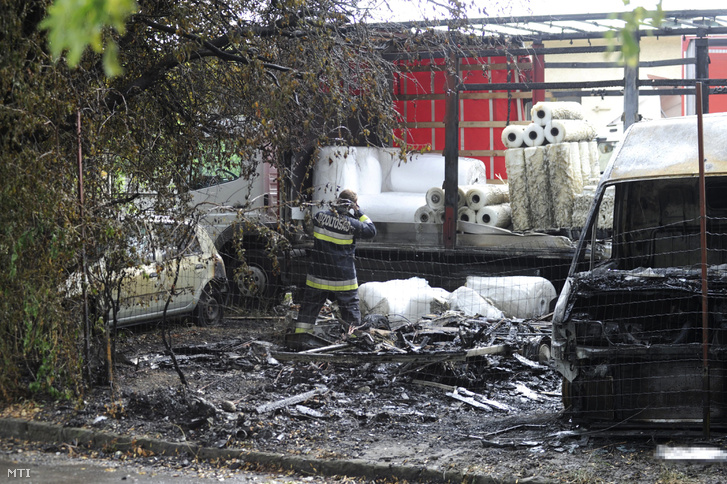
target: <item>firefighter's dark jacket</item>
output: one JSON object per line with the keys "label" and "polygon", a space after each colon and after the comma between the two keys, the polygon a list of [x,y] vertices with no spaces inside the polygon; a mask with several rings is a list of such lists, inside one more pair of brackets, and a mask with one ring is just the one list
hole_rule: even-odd
{"label": "firefighter's dark jacket", "polygon": [[334,210],[320,211],[313,218],[314,234],[314,244],[306,284],[317,289],[335,291],[350,291],[358,288],[355,264],[355,257],[356,239],[372,239],[376,234],[376,229],[371,219],[362,213],[357,213],[358,217],[353,216],[348,213],[341,214]]}

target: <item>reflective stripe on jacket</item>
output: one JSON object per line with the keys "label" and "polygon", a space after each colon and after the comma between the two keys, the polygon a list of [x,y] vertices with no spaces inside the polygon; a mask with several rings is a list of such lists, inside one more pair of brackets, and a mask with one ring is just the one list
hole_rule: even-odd
{"label": "reflective stripe on jacket", "polygon": [[355,265],[355,255],[356,239],[366,239],[373,238],[376,234],[376,229],[370,218],[362,214],[359,220],[348,214],[340,214],[332,210],[317,212],[313,220],[314,228],[314,245],[311,255],[311,262],[306,283],[310,287],[323,290],[340,291],[350,291],[358,288]]}

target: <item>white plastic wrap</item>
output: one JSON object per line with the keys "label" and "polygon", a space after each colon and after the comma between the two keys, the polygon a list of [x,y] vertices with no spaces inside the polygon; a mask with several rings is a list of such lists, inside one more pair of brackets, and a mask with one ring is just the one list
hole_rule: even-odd
{"label": "white plastic wrap", "polygon": [[358,203],[364,213],[369,216],[374,223],[380,222],[401,223],[412,223],[416,212],[422,204],[423,198],[422,194],[418,194],[401,192],[381,192],[383,193],[372,195],[359,195],[358,199]]}
{"label": "white plastic wrap", "polygon": [[465,285],[475,291],[483,297],[490,301],[508,317],[526,319],[539,317],[549,312],[551,302],[558,296],[552,283],[544,278],[533,276],[477,277],[479,276],[467,276]]}
{"label": "white plastic wrap", "polygon": [[511,204],[513,230],[518,231],[524,231],[531,228],[529,217],[528,184],[526,173],[524,153],[524,149],[521,148],[517,149],[510,149],[505,151],[505,161],[508,180],[509,199]]}
{"label": "white plastic wrap", "polygon": [[530,212],[529,216],[530,228],[538,230],[550,229],[554,227],[553,206],[551,183],[551,175],[548,166],[548,161],[546,157],[546,151],[550,149],[550,145],[524,149],[525,162],[528,179],[527,193],[529,202]]}
{"label": "white plastic wrap", "polygon": [[[391,167],[388,179],[384,185],[385,191],[420,193],[426,193],[430,187],[442,187],[445,176],[445,160],[443,156],[438,154],[413,154],[408,157],[406,163],[400,160],[394,163]],[[458,161],[458,184],[471,184],[486,180],[486,171],[483,162],[475,158],[460,157]]]}

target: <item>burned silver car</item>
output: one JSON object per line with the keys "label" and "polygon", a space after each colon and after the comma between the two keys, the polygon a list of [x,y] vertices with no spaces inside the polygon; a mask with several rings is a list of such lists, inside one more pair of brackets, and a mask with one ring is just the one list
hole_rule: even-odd
{"label": "burned silver car", "polygon": [[[591,421],[682,423],[702,422],[705,417],[715,422],[727,423],[725,384],[727,356],[727,113],[703,116],[705,204],[700,202],[698,117],[692,116],[643,122],[631,126],[603,174],[568,277],[559,298],[553,316],[552,355],[554,365],[563,376],[563,402],[575,417]],[[706,242],[706,277],[702,277],[702,239]],[[706,232],[701,231],[701,207],[706,215]]]}

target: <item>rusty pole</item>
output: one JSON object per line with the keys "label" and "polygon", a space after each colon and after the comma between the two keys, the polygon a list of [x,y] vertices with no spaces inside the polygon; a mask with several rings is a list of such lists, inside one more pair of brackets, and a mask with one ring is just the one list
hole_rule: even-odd
{"label": "rusty pole", "polygon": [[78,172],[78,191],[81,238],[81,283],[83,303],[83,323],[84,345],[84,354],[85,360],[84,367],[87,371],[86,377],[90,385],[92,378],[90,364],[91,351],[90,346],[90,336],[89,313],[87,287],[87,266],[85,246],[86,233],[85,232],[85,212],[84,207],[85,203],[84,196],[83,167],[82,144],[81,113],[80,109],[77,110],[77,138],[78,150],[77,154]]}
{"label": "rusty pole", "polygon": [[451,53],[447,70],[446,81],[445,128],[445,144],[444,148],[445,170],[444,190],[445,194],[445,214],[443,228],[443,240],[445,249],[453,249],[456,245],[457,208],[458,204],[458,142],[459,127],[458,123],[459,113],[459,58],[455,53]]}
{"label": "rusty pole", "polygon": [[702,293],[702,331],[703,365],[702,385],[703,393],[703,430],[704,438],[709,439],[710,433],[710,406],[711,402],[710,387],[709,362],[709,323],[708,300],[707,259],[706,214],[706,192],[704,158],[703,123],[702,82],[696,83],[698,139],[699,174],[700,220],[701,273]]}

